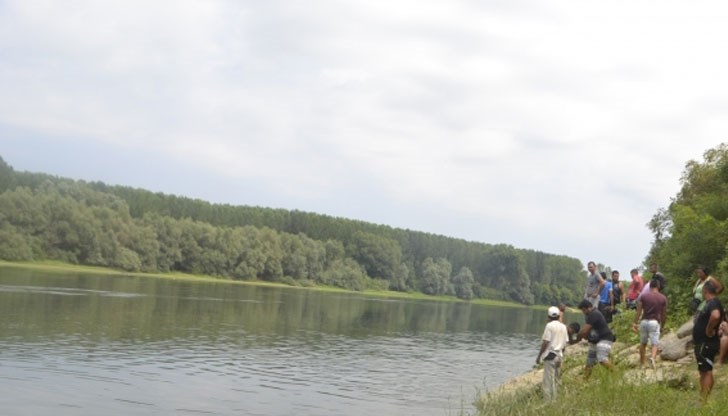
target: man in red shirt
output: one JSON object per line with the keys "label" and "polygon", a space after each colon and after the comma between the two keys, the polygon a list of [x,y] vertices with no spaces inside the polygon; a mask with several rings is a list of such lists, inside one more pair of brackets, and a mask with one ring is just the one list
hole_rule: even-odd
{"label": "man in red shirt", "polygon": [[637,305],[637,300],[643,288],[643,282],[642,278],[638,273],[637,269],[632,269],[630,273],[631,273],[632,282],[630,283],[628,296],[627,299],[627,307],[630,309],[635,309]]}

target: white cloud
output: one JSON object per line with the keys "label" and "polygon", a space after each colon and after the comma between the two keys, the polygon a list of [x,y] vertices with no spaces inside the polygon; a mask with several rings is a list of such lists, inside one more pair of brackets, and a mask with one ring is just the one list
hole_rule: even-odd
{"label": "white cloud", "polygon": [[[631,267],[646,254],[650,236],[643,224],[675,194],[684,163],[727,139],[728,56],[724,55],[726,6],[716,1],[702,5],[666,1],[656,8],[653,2],[417,1],[289,1],[59,2],[27,0],[0,3],[0,124],[56,140],[77,139],[158,153],[227,178],[255,182],[298,208],[495,243],[500,242],[601,261],[621,268]],[[263,204],[229,192],[217,199],[238,203]],[[369,207],[352,206],[352,201],[370,201]]]}

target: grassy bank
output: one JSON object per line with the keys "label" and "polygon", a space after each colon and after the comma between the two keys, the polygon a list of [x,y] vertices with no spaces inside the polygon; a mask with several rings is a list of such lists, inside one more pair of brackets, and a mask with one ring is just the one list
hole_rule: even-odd
{"label": "grassy bank", "polygon": [[[452,302],[465,302],[453,296],[432,296],[417,292],[400,292],[376,290],[353,291],[334,287],[317,285],[313,286],[294,286],[282,283],[259,281],[250,281],[234,280],[211,276],[179,273],[135,273],[100,267],[77,265],[53,261],[25,262],[9,262],[0,260],[0,266],[31,269],[59,273],[82,273],[92,275],[105,275],[132,276],[206,282],[211,283],[250,285],[311,290],[340,293],[353,293],[367,296],[415,300],[422,300]],[[526,308],[527,306],[510,302],[494,300],[476,299],[469,303],[493,306]]]}
{"label": "grassy bank", "polygon": [[[634,317],[634,312],[629,311],[615,317],[614,328],[619,342],[615,343],[611,357],[616,369],[610,372],[599,366],[595,368],[590,379],[585,381],[582,373],[587,350],[585,345],[571,346],[567,349],[561,381],[558,392],[558,399],[552,402],[545,402],[541,390],[542,371],[538,369],[512,380],[497,390],[476,398],[475,405],[479,415],[589,416],[614,415],[659,415],[663,416],[692,415],[728,415],[728,368],[722,367],[714,370],[715,386],[707,402],[703,404],[699,399],[699,383],[697,367],[691,353],[676,362],[658,361],[657,370],[639,368],[638,337],[628,329]],[[535,360],[536,350],[532,356],[517,359]]]}

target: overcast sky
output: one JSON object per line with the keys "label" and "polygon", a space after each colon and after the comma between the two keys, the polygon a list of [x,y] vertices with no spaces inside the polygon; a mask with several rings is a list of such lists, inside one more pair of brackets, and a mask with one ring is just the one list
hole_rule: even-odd
{"label": "overcast sky", "polygon": [[0,0],[0,156],[16,169],[137,187],[224,203],[302,210],[489,243],[500,243],[599,262],[625,271],[642,263],[653,239],[645,223],[678,192],[685,163],[728,139],[728,7],[722,2],[454,0],[74,1]]}

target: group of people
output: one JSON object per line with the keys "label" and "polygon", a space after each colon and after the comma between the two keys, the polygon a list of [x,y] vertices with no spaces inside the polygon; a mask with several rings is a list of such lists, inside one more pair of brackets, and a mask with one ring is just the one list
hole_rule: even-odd
{"label": "group of people", "polygon": [[[636,310],[632,329],[640,335],[639,351],[641,368],[646,368],[647,360],[651,369],[656,369],[656,360],[659,347],[660,333],[666,322],[668,301],[664,293],[667,281],[655,262],[650,265],[651,279],[644,283],[637,269],[630,270],[632,280],[627,290],[619,279],[619,272],[614,270],[609,280],[604,272],[599,273],[595,262],[591,261],[587,264],[588,275],[583,300],[577,305],[585,317],[584,325],[573,323],[566,327],[563,321],[565,305],[550,307],[547,312],[548,320],[542,338],[542,343],[536,359],[537,364],[543,362],[544,367],[543,388],[545,399],[550,400],[557,398],[557,384],[564,351],[567,346],[587,339],[589,347],[583,376],[588,379],[594,366],[599,364],[610,370],[614,368],[609,359],[613,343],[616,339],[609,325],[621,305]],[[713,367],[728,359],[728,318],[718,296],[723,290],[723,286],[718,279],[712,277],[706,267],[701,266],[696,269],[697,280],[694,285],[690,307],[694,317],[693,336],[694,352],[700,376],[701,398],[706,399],[713,387]],[[649,358],[646,351],[649,343],[651,347]]]}

